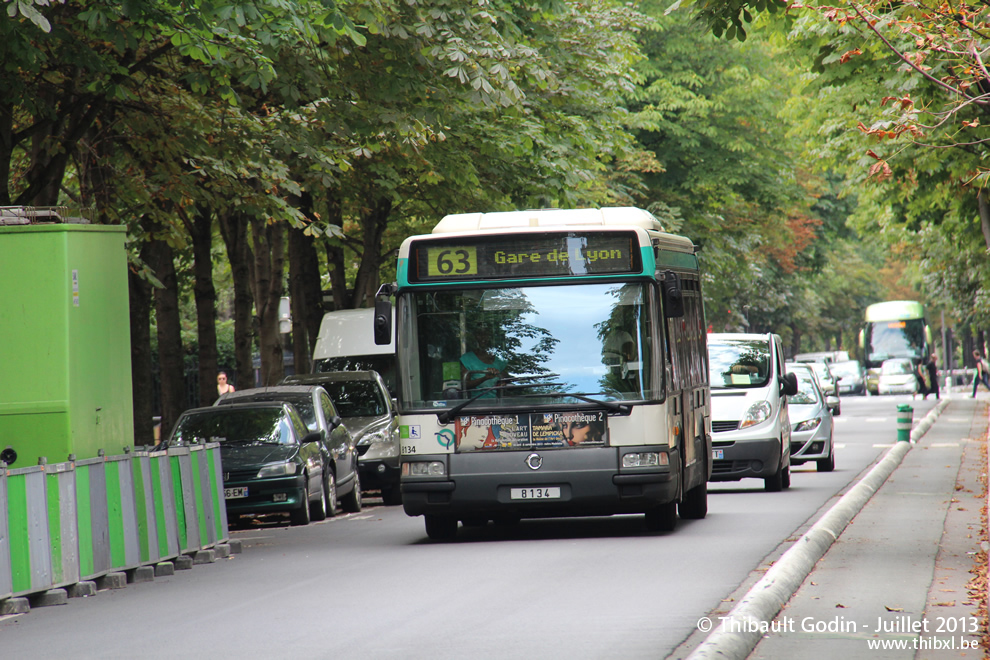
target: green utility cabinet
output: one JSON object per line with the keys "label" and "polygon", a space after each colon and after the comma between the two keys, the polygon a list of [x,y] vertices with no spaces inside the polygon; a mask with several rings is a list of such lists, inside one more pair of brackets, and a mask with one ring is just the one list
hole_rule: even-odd
{"label": "green utility cabinet", "polygon": [[129,335],[129,309],[125,230],[122,226],[36,222],[9,225],[0,216],[0,455],[16,468],[36,465],[40,456],[50,463],[65,462],[72,453],[79,459],[96,457],[101,449],[108,455],[117,455],[133,443],[133,415]]}

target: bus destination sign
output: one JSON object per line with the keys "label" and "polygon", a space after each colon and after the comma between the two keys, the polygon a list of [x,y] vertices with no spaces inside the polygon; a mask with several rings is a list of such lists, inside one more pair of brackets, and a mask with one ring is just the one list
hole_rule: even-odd
{"label": "bus destination sign", "polygon": [[427,239],[415,242],[410,251],[410,280],[422,282],[463,279],[508,279],[522,277],[553,277],[639,273],[642,268],[637,235],[633,232],[594,232],[582,233],[569,232],[556,234],[535,234],[474,237],[462,237],[455,239]]}

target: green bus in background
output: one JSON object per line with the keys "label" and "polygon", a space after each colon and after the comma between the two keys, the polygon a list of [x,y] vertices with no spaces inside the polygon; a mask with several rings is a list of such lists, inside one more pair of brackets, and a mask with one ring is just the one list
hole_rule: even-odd
{"label": "green bus in background", "polygon": [[907,358],[917,365],[922,359],[931,354],[933,349],[931,331],[926,319],[924,307],[921,303],[914,301],[885,301],[868,306],[865,311],[865,324],[860,333],[859,343],[864,352],[864,366],[868,373],[868,387],[872,393],[876,393],[878,373],[881,365],[886,360],[894,358]]}

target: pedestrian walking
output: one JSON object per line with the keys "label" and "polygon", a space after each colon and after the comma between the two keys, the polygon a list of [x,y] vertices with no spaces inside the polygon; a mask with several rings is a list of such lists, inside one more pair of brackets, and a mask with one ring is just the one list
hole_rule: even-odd
{"label": "pedestrian walking", "polygon": [[984,358],[979,350],[974,350],[973,354],[976,364],[976,371],[973,380],[973,390],[972,397],[975,398],[978,386],[981,382],[990,392],[990,366]]}
{"label": "pedestrian walking", "polygon": [[914,375],[917,381],[917,394],[921,395],[926,400],[930,392],[930,388],[928,380],[927,359],[923,358],[914,368]]}
{"label": "pedestrian walking", "polygon": [[928,394],[934,394],[937,401],[940,397],[940,392],[938,374],[937,355],[933,353],[930,356],[925,365],[928,377],[929,387],[925,397],[926,398]]}

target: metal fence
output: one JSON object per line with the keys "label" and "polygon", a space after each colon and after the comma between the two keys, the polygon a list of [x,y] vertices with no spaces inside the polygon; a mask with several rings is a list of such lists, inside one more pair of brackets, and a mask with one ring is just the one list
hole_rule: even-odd
{"label": "metal fence", "polygon": [[159,451],[141,451],[56,464],[10,469],[0,462],[0,607],[9,598],[43,593],[118,572],[125,572],[215,547],[230,540],[222,491],[222,475],[218,443],[204,445]]}

